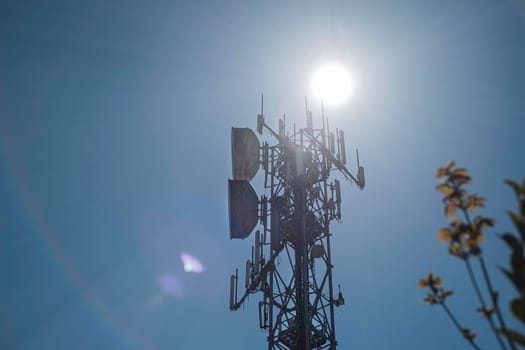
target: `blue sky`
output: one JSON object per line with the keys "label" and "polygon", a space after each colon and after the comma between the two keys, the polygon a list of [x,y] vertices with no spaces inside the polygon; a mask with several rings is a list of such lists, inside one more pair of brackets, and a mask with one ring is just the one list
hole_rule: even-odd
{"label": "blue sky", "polygon": [[[348,183],[343,191],[343,222],[333,226],[334,283],[342,285],[347,304],[336,313],[336,332],[341,349],[462,349],[468,347],[439,309],[419,303],[425,293],[415,283],[431,269],[443,277],[447,286],[457,291],[450,301],[461,321],[479,333],[479,344],[486,350],[497,346],[486,325],[474,311],[477,306],[460,262],[449,256],[434,234],[445,222],[433,175],[436,168],[452,159],[471,170],[475,190],[489,199],[485,213],[496,218],[497,226],[486,235],[485,252],[495,284],[499,286],[503,308],[515,293],[496,267],[508,264],[507,251],[495,234],[512,229],[504,211],[514,206],[514,198],[502,179],[525,177],[525,2],[519,1],[407,1],[275,2],[253,3],[239,2],[53,1],[1,2],[0,7],[0,324],[0,349],[231,349],[266,349],[265,336],[258,328],[255,297],[238,313],[228,312],[229,275],[249,257],[250,241],[229,241],[227,219],[227,180],[230,176],[230,127],[255,127],[261,91],[265,94],[266,121],[273,126],[284,112],[291,122],[303,123],[305,95],[310,94],[308,82],[315,68],[327,61],[338,61],[352,68],[362,82],[354,98],[344,105],[325,110],[332,124],[345,130],[348,149],[359,148],[368,183],[363,193]],[[202,260],[204,273],[185,273],[179,256],[186,252]],[[313,106],[314,116],[319,117],[319,106]]]}

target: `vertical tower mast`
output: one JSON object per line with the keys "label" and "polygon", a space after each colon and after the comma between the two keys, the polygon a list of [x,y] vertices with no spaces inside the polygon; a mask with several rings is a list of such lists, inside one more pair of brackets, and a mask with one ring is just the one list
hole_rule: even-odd
{"label": "vertical tower mast", "polygon": [[[358,177],[354,177],[346,167],[343,131],[337,130],[337,154],[335,148],[335,136],[325,127],[324,116],[322,129],[314,129],[311,112],[307,110],[306,117],[307,127],[297,130],[291,135],[287,134],[284,120],[279,120],[279,129],[277,133],[265,123],[261,105],[261,112],[257,119],[257,131],[261,134],[266,129],[276,141],[273,145],[264,142],[261,146],[257,137],[251,129],[232,128],[232,160],[233,180],[229,180],[229,200],[230,238],[248,238],[259,222],[262,228],[256,231],[252,257],[246,264],[245,290],[241,297],[237,298],[239,274],[231,275],[230,310],[237,310],[250,294],[261,292],[262,300],[258,303],[260,328],[268,331],[268,349],[291,349],[295,350],[336,349],[334,308],[345,303],[341,292],[334,298],[329,226],[332,220],[341,221],[341,196],[340,181],[330,178],[331,171],[336,170],[360,188],[364,189],[364,169],[358,165]],[[270,196],[262,195],[260,199],[250,183],[261,165],[264,171],[264,190]]]}

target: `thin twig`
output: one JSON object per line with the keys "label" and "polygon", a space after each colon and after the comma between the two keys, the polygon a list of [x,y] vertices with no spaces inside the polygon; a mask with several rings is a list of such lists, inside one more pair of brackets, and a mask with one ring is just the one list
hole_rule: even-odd
{"label": "thin twig", "polygon": [[[487,307],[476,279],[474,274],[470,263],[468,259],[465,259],[465,262],[471,282],[474,288],[478,298],[484,311],[487,310]],[[492,330],[496,337],[502,349],[507,350],[507,348],[502,340],[500,335],[497,331],[493,321],[490,315],[486,315],[488,321],[490,325]]]}
{"label": "thin twig", "polygon": [[487,309],[484,299],[478,284],[469,260],[465,258],[465,264],[472,284],[483,309]]}
{"label": "thin twig", "polygon": [[[439,303],[444,309],[448,316],[452,321],[460,333],[463,335],[463,329],[457,320],[449,309],[446,305],[444,301]],[[481,350],[475,343],[473,340],[473,339],[468,338],[464,338],[468,340],[470,345],[475,349],[477,350]]]}
{"label": "thin twig", "polygon": [[[493,289],[491,281],[482,255],[479,255],[479,260],[485,281],[493,302],[495,311],[497,316],[503,332],[507,331],[506,325],[503,318],[499,307],[497,303],[498,300]],[[507,340],[509,345],[513,350],[517,350],[513,341],[507,336]]]}
{"label": "thin twig", "polygon": [[[468,259],[465,259],[465,263],[473,286],[483,309],[483,312],[487,319],[493,332],[496,337],[498,342],[503,350],[507,350],[507,348],[501,337],[501,334],[497,330],[491,315],[485,313],[488,309],[474,274],[470,263]],[[471,219],[466,209],[464,209],[464,205],[461,205],[461,208],[466,220],[469,227],[472,227]],[[490,285],[490,280],[487,279],[489,275],[484,273],[485,281],[488,281],[487,285]],[[492,293],[491,284],[488,288],[492,298],[490,299],[494,299]],[[477,248],[481,250],[478,256],[482,262],[481,248]],[[512,349],[516,350],[513,345],[509,340],[509,344]],[[494,304],[495,309],[498,310],[497,304]]]}

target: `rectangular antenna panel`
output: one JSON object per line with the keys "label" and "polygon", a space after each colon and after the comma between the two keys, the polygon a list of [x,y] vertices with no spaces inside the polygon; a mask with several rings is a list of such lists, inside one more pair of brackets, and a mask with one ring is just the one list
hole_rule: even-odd
{"label": "rectangular antenna panel", "polygon": [[268,170],[269,154],[269,147],[268,143],[265,142],[262,147],[262,165],[263,169],[267,171]]}
{"label": "rectangular antenna panel", "polygon": [[334,184],[336,197],[336,203],[341,203],[341,194],[340,181],[336,179]]}
{"label": "rectangular antenna panel", "polygon": [[264,116],[262,114],[258,114],[257,117],[257,132],[260,134],[262,134],[264,123]]}
{"label": "rectangular antenna panel", "polygon": [[265,329],[268,328],[268,304],[262,301],[258,303],[259,307],[259,326],[261,329]]}
{"label": "rectangular antenna panel", "polygon": [[307,129],[310,133],[313,131],[313,122],[312,113],[311,111],[307,111],[306,117]]}
{"label": "rectangular antenna panel", "polygon": [[340,152],[341,162],[344,164],[346,164],[346,158],[345,145],[344,134],[343,130],[339,130],[339,136],[340,148]]}
{"label": "rectangular antenna panel", "polygon": [[279,135],[280,137],[284,137],[285,135],[285,124],[283,120],[281,119],[279,119]]}
{"label": "rectangular antenna panel", "polygon": [[236,278],[235,275],[231,275],[230,284],[230,310],[234,310],[235,301],[234,299],[235,281]]}
{"label": "rectangular antenna panel", "polygon": [[335,137],[333,133],[331,131],[329,134],[329,144],[330,152],[333,154],[335,154]]}
{"label": "rectangular antenna panel", "polygon": [[357,180],[358,178],[358,186],[362,189],[364,189],[365,185],[365,177],[364,168],[363,166],[359,166]]}
{"label": "rectangular antenna panel", "polygon": [[299,146],[298,145],[295,149],[296,171],[296,175],[299,176],[304,175],[305,171],[304,160],[304,153],[301,147]]}
{"label": "rectangular antenna panel", "polygon": [[261,213],[260,217],[261,219],[261,223],[265,229],[267,226],[267,220],[268,214],[267,209],[268,211],[267,204],[268,204],[267,197],[263,195],[261,198]]}
{"label": "rectangular antenna panel", "polygon": [[256,231],[255,242],[255,252],[254,263],[253,270],[254,268],[254,272],[256,275],[259,271],[261,256],[260,251],[261,253],[261,235],[260,231]]}
{"label": "rectangular antenna panel", "polygon": [[336,179],[335,182],[335,189],[336,199],[335,204],[336,208],[336,214],[337,218],[341,219],[341,192],[340,181]]}
{"label": "rectangular antenna panel", "polygon": [[249,261],[248,259],[246,262],[245,280],[245,288],[249,288],[248,287],[250,283],[251,264],[251,263],[250,259]]}
{"label": "rectangular antenna panel", "polygon": [[281,213],[284,202],[284,197],[277,197],[272,201],[271,212],[271,234],[270,241],[272,250],[278,250],[280,247],[280,225]]}

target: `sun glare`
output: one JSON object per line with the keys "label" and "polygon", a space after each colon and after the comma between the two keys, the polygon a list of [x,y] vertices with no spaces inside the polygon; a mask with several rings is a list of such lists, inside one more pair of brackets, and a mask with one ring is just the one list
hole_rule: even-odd
{"label": "sun glare", "polygon": [[356,80],[348,70],[343,66],[339,64],[331,63],[333,64],[327,64],[318,69],[314,74],[311,81],[311,86],[314,96],[322,100],[324,104],[333,105],[338,105],[348,98],[354,93],[356,86]]}

